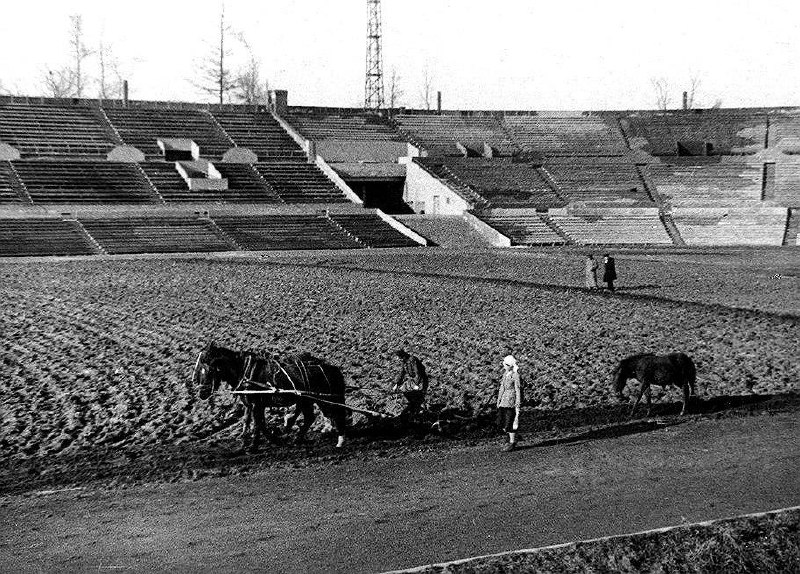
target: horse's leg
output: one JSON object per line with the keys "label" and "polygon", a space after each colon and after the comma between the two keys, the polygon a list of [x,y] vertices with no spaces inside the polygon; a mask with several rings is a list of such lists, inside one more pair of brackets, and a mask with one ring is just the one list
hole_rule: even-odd
{"label": "horse's leg", "polygon": [[649,417],[651,412],[652,400],[652,392],[651,387],[650,385],[646,385],[645,391],[645,395],[647,403],[647,406],[646,417]]}
{"label": "horse's leg", "polygon": [[341,448],[345,441],[345,433],[347,422],[347,411],[343,406],[336,404],[320,404],[319,406],[322,413],[330,422],[334,432],[337,434],[337,442],[336,447]]}
{"label": "horse's leg", "polygon": [[250,443],[249,439],[250,435],[251,426],[253,415],[253,408],[252,404],[244,404],[245,410],[245,415],[243,423],[243,428],[241,436],[242,442],[242,450],[246,450]]}
{"label": "horse's leg", "polygon": [[345,441],[345,432],[347,421],[347,410],[342,406],[336,406],[330,405],[323,409],[321,408],[322,412],[331,421],[333,428],[337,435],[337,441],[336,448],[341,448]]}
{"label": "horse's leg", "polygon": [[685,415],[690,398],[690,391],[691,393],[690,385],[687,381],[683,386],[683,402],[682,409],[680,413],[680,417],[681,416]]}
{"label": "horse's leg", "polygon": [[316,417],[314,410],[314,404],[309,401],[301,399],[298,403],[298,410],[302,411],[303,421],[299,429],[297,437],[297,442],[304,442],[306,433],[315,419]]}
{"label": "horse's leg", "polygon": [[257,452],[259,448],[261,438],[266,435],[265,411],[262,404],[258,408],[254,408],[253,413],[254,430],[253,435],[253,441],[250,448],[251,452]]}
{"label": "horse's leg", "polygon": [[649,387],[649,385],[641,384],[636,400],[631,410],[629,417],[629,419],[632,418],[636,408],[641,400],[642,397],[646,387]]}
{"label": "horse's leg", "polygon": [[690,388],[690,392],[691,396],[696,396],[696,388],[695,390],[697,372],[696,367],[693,361],[688,356],[684,355],[684,383],[688,382]]}
{"label": "horse's leg", "polygon": [[335,431],[337,434],[337,441],[336,448],[340,448],[344,445],[345,439],[345,430],[347,418],[347,411],[342,407],[334,407],[334,411],[331,418]]}

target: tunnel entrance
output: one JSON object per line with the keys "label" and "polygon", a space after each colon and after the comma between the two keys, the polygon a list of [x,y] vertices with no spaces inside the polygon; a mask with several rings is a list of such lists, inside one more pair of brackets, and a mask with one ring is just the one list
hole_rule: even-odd
{"label": "tunnel entrance", "polygon": [[391,178],[393,179],[370,180],[344,180],[351,188],[364,202],[364,208],[377,208],[388,214],[409,214],[414,212],[403,200],[403,194],[405,182],[404,178]]}

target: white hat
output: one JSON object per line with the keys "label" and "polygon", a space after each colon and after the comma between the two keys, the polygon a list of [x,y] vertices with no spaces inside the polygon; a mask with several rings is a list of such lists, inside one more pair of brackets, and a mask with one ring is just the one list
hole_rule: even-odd
{"label": "white hat", "polygon": [[518,365],[516,359],[511,355],[507,355],[503,360],[503,364],[511,368],[516,371],[518,367]]}

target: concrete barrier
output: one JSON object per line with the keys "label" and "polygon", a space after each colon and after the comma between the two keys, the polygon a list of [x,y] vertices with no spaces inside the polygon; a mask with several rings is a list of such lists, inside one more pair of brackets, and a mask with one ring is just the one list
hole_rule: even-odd
{"label": "concrete barrier", "polygon": [[375,214],[396,230],[421,245],[426,246],[428,245],[428,241],[423,237],[417,233],[394,218],[386,214],[379,209],[375,209]]}
{"label": "concrete barrier", "polygon": [[474,215],[468,212],[464,212],[463,216],[465,221],[475,229],[480,235],[486,239],[488,243],[496,247],[511,247],[512,245],[511,239],[489,225]]}

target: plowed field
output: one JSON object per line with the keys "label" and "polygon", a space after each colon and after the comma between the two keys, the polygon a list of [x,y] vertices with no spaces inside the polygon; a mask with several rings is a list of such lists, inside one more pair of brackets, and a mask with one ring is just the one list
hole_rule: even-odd
{"label": "plowed field", "polygon": [[[798,390],[799,253],[778,251],[714,254],[622,254],[617,259],[621,290],[615,295],[583,291],[581,253],[568,251],[459,253],[405,251],[271,256],[239,259],[82,259],[81,261],[1,262],[0,465],[24,470],[36,479],[66,461],[100,457],[102,464],[167,448],[166,458],[234,443],[240,411],[231,395],[219,394],[210,403],[198,400],[187,386],[197,353],[209,339],[232,348],[308,351],[341,366],[349,383],[367,390],[350,394],[348,403],[396,414],[402,403],[385,392],[395,374],[392,352],[402,345],[424,360],[433,379],[429,402],[434,409],[447,407],[478,423],[490,419],[499,363],[505,353],[514,352],[520,363],[532,404],[532,417],[603,411],[615,403],[609,388],[609,372],[623,355],[681,350],[693,356],[699,367],[700,395],[707,398],[786,394]],[[355,416],[356,434],[362,442],[371,440],[368,421]],[[23,470],[2,476],[2,487],[11,489]]]}

